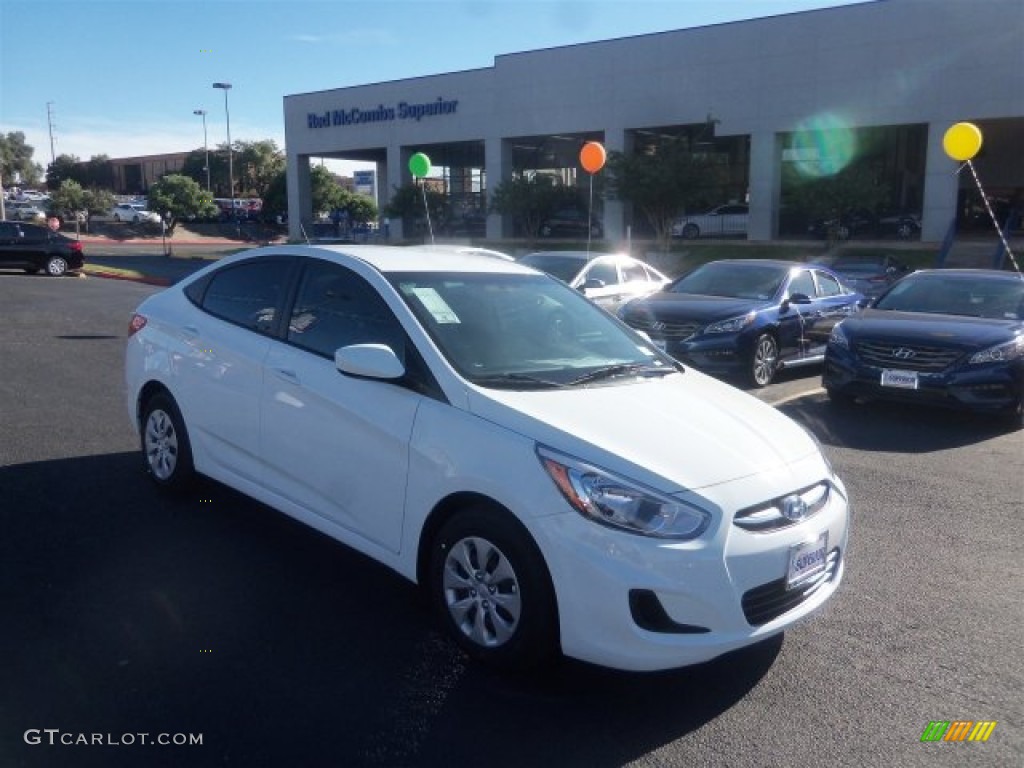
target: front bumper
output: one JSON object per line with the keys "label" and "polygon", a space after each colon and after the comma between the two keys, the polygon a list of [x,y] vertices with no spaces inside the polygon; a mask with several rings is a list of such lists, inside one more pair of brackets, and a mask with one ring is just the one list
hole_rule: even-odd
{"label": "front bumper", "polygon": [[[655,539],[604,528],[574,513],[535,520],[534,533],[551,569],[559,606],[562,649],[567,656],[614,668],[638,671],[668,669],[704,662],[780,633],[818,610],[838,589],[844,573],[850,510],[845,490],[838,479],[832,478],[834,491],[826,507],[804,521],[779,530],[754,532],[740,528],[732,522],[732,512],[757,499],[764,501],[765,477],[759,476],[728,484],[728,489],[715,488],[716,523],[700,540],[688,542]],[[825,532],[830,563],[818,583],[786,589],[785,579],[792,546],[818,538]],[[787,493],[810,479],[787,473],[792,486],[778,492]],[[801,465],[822,467],[820,458]]]}
{"label": "front bumper", "polygon": [[825,388],[849,396],[888,400],[979,412],[998,413],[1014,409],[1020,404],[1024,390],[1024,360],[1002,363],[960,367],[937,373],[917,372],[917,389],[906,389],[881,385],[883,368],[864,364],[848,351],[829,345],[824,365],[822,383]]}

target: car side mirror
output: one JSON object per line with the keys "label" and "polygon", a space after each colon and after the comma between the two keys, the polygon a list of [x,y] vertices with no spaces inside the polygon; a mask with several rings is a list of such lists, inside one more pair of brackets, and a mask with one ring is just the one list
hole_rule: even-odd
{"label": "car side mirror", "polygon": [[335,365],[341,373],[354,377],[384,380],[400,379],[405,373],[405,367],[390,346],[383,344],[357,344],[339,348],[335,353]]}
{"label": "car side mirror", "polygon": [[810,297],[802,293],[794,293],[783,303],[787,305],[792,304],[804,305],[812,303]]}
{"label": "car side mirror", "polygon": [[598,289],[606,287],[605,281],[595,278],[589,278],[580,286],[580,290]]}

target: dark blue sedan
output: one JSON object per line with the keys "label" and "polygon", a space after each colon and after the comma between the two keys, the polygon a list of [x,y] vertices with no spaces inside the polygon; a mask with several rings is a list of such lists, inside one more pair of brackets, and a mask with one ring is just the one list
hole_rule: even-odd
{"label": "dark blue sedan", "polygon": [[833,329],[827,349],[822,382],[833,402],[846,403],[856,398],[882,399],[959,408],[1006,415],[1020,422],[1024,392],[1024,275],[990,270],[947,269],[918,271],[899,280],[859,315],[843,321]]}
{"label": "dark blue sedan", "polygon": [[847,287],[835,272],[819,265],[777,260],[721,260],[702,265],[660,291],[629,303],[620,310],[620,317],[630,326],[645,333],[659,347],[678,360],[715,375],[739,375],[758,388],[769,384],[779,369],[821,362],[833,325],[858,311],[865,298]]}

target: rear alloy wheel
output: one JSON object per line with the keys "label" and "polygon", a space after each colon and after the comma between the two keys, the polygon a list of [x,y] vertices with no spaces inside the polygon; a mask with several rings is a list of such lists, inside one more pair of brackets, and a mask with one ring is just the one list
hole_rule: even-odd
{"label": "rear alloy wheel", "polygon": [[173,399],[167,393],[161,392],[152,396],[146,403],[143,411],[141,443],[147,470],[154,482],[163,490],[174,493],[185,490],[193,480],[195,475],[189,437],[179,410]]}
{"label": "rear alloy wheel", "polygon": [[47,260],[46,267],[47,274],[54,277],[59,277],[65,275],[68,269],[68,263],[63,257],[57,256],[52,256]]}
{"label": "rear alloy wheel", "polygon": [[696,224],[688,223],[682,228],[682,237],[686,239],[694,239],[698,238],[700,233],[699,228]]}
{"label": "rear alloy wheel", "polygon": [[528,668],[543,663],[556,651],[557,612],[546,565],[535,545],[521,525],[505,513],[485,508],[472,508],[459,513],[443,526],[433,543],[429,565],[429,592],[436,614],[459,646],[473,658],[503,668]]}
{"label": "rear alloy wheel", "polygon": [[778,359],[779,355],[777,342],[771,334],[764,333],[757,338],[751,358],[750,364],[749,375],[753,384],[758,387],[764,387],[771,383],[778,368]]}

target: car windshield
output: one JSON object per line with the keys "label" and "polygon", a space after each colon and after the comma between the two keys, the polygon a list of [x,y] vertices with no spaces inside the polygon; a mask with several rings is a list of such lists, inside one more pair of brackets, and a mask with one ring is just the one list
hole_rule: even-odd
{"label": "car windshield", "polygon": [[578,258],[556,254],[529,254],[518,260],[523,264],[551,275],[567,283],[571,282],[584,266],[585,262]]}
{"label": "car windshield", "polygon": [[758,300],[769,300],[776,296],[789,273],[789,266],[768,264],[740,264],[725,262],[712,262],[699,267],[670,285],[669,292]]}
{"label": "car windshield", "polygon": [[454,368],[467,379],[482,386],[516,389],[535,389],[578,385],[637,376],[660,376],[679,370],[677,365],[602,309],[562,283],[544,275],[476,273],[428,273],[389,274],[390,281]]}
{"label": "car windshield", "polygon": [[902,279],[873,305],[876,309],[896,311],[955,315],[996,319],[1019,320],[1024,318],[1024,279],[1008,279],[997,276],[972,276],[932,274],[928,275],[912,275]]}

